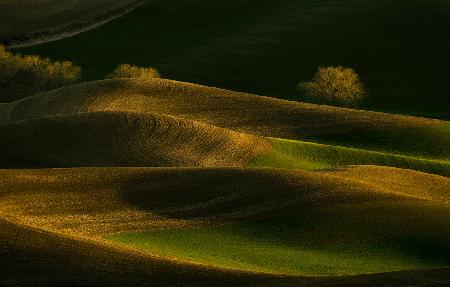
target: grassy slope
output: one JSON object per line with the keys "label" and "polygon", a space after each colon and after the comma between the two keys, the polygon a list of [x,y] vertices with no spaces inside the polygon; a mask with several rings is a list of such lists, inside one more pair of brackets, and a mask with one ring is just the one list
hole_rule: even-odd
{"label": "grassy slope", "polygon": [[[140,286],[149,286],[149,282],[158,286],[174,286],[181,287],[202,286],[209,287],[213,281],[216,286],[232,287],[237,285],[253,287],[260,286],[319,286],[320,282],[329,280],[313,280],[306,278],[287,278],[230,272],[224,270],[212,269],[156,258],[144,253],[108,243],[95,241],[82,238],[58,234],[0,220],[0,264],[2,271],[0,282],[1,286],[57,286],[61,287],[88,286],[104,287],[117,286],[135,287]],[[403,287],[412,278],[421,282],[427,282],[430,277],[443,280],[448,279],[443,270],[406,272]],[[386,274],[382,276],[378,275],[366,276],[377,282],[396,281],[395,277],[400,274]],[[339,280],[344,282],[341,286],[356,286],[364,278],[343,278]]]}
{"label": "grassy slope", "polygon": [[[366,240],[362,243],[354,242],[347,243],[343,237],[337,242],[332,236],[320,234],[321,240],[332,242],[311,243],[318,229],[325,233],[327,226],[321,224],[305,227],[319,222],[319,219],[308,214],[309,218],[280,218],[276,220],[249,222],[215,228],[187,229],[178,229],[119,234],[107,237],[111,240],[166,256],[216,266],[263,272],[272,272],[285,274],[318,275],[343,275],[391,272],[395,270],[430,268],[450,265],[448,243],[448,234],[433,234],[423,233],[405,236],[401,235],[393,240],[389,237],[372,241]],[[434,218],[427,214],[435,214],[449,220],[447,211],[436,207],[412,204],[405,204],[400,208],[384,208],[383,212],[390,212],[389,216],[416,215],[406,211],[410,209],[419,209],[426,214],[431,222]],[[343,208],[338,212],[324,212],[316,215],[328,219],[327,224],[339,224],[340,228],[347,230],[359,220],[337,221],[332,217],[349,213],[352,208]],[[378,208],[355,208],[361,214],[369,214]],[[370,224],[379,226],[379,222],[371,221]]]}
{"label": "grassy slope", "polygon": [[17,0],[13,1],[7,0],[0,0],[0,41],[19,40],[30,36],[34,33],[45,32],[49,34],[68,28],[81,28],[75,26],[81,26],[91,24],[97,20],[115,11],[124,8],[138,1],[132,0],[96,0],[87,2],[77,1],[65,1],[43,0],[38,1],[30,0]]}
{"label": "grassy slope", "polygon": [[450,159],[450,122],[413,117],[344,109],[285,101],[185,83],[166,80],[129,80],[122,79],[86,83],[31,97],[5,105],[0,105],[0,123],[57,114],[66,113],[100,111],[129,111],[141,113],[161,113],[198,121],[233,130],[265,136],[298,140],[304,140],[405,155],[444,160]]}
{"label": "grassy slope", "polygon": [[[12,222],[55,232],[62,232],[84,238],[88,236],[96,238],[112,233],[192,226],[196,229],[152,233],[152,238],[143,237],[148,249],[164,255],[173,255],[182,260],[189,260],[227,267],[237,267],[257,271],[325,275],[376,272],[449,265],[448,234],[450,220],[448,210],[450,179],[411,171],[377,167],[356,167],[337,171],[319,172],[267,169],[137,169],[109,168],[38,170],[0,170],[1,188],[0,215]],[[203,252],[195,253],[200,248],[194,239],[201,239],[201,231],[207,238],[220,239],[218,246],[216,241],[202,241]],[[132,241],[127,243],[138,244],[142,237],[132,235],[118,238]],[[235,250],[241,251],[235,263],[230,256]],[[249,255],[258,250],[263,253],[259,259]],[[396,184],[386,184],[389,178],[396,179]],[[226,221],[235,223],[220,228]],[[308,260],[298,260],[299,256],[305,256]],[[286,256],[274,256],[278,252]],[[242,245],[233,245],[238,240]]]}
{"label": "grassy slope", "polygon": [[160,0],[151,2],[145,7],[121,19],[96,30],[65,40],[21,50],[25,53],[36,53],[58,59],[68,59],[83,66],[85,79],[99,79],[121,62],[158,67],[166,77],[266,95],[290,99],[297,99],[296,83],[310,78],[318,65],[346,65],[356,69],[369,89],[372,99],[368,105],[369,109],[375,109],[449,118],[449,59],[450,40],[446,36],[449,26],[450,2],[441,0],[384,0],[380,1],[292,0],[271,1],[267,0],[234,0],[222,1],[202,0],[173,2]]}
{"label": "grassy slope", "polygon": [[[428,175],[414,172],[376,167],[359,167],[320,173],[333,177],[317,179],[322,183],[321,192],[316,192],[308,180],[302,182],[308,195],[299,195],[295,200],[285,195],[286,200],[291,200],[291,206],[285,206],[281,212],[271,212],[272,216],[254,220],[245,220],[240,223],[211,228],[187,229],[172,229],[168,230],[118,234],[108,237],[112,240],[147,250],[159,254],[211,265],[267,272],[278,272],[290,274],[325,275],[359,274],[445,265],[449,265],[449,240],[448,225],[449,219],[448,208],[450,189],[448,182],[434,186],[434,190],[430,191],[431,179]],[[395,197],[383,197],[379,192],[405,196],[402,200]],[[295,178],[289,177],[291,184],[296,184]]]}
{"label": "grassy slope", "polygon": [[428,160],[414,157],[402,156],[365,150],[328,145],[296,141],[282,139],[270,138],[273,149],[269,152],[252,160],[250,165],[258,167],[300,168],[309,170],[330,168],[349,165],[373,165],[388,166],[415,170],[450,177],[450,161]]}
{"label": "grassy slope", "polygon": [[263,138],[219,128],[205,124],[164,115],[152,114],[142,114],[119,112],[95,112],[50,116],[37,119],[19,121],[0,126],[0,134],[9,136],[0,138],[0,149],[1,167],[61,167],[94,166],[244,166],[252,159],[270,150],[271,146],[269,142]]}
{"label": "grassy slope", "polygon": [[163,286],[193,287],[193,285],[209,287],[213,281],[215,286],[231,287],[236,286],[259,287],[263,286],[272,287],[280,286],[313,287],[352,287],[360,286],[364,281],[366,286],[373,287],[381,284],[402,287],[410,286],[410,283],[425,284],[432,281],[442,282],[434,286],[445,286],[450,280],[448,269],[419,270],[356,276],[344,276],[336,278],[303,278],[268,276],[230,272],[180,264],[152,258],[145,254],[135,252],[116,246],[102,246],[97,243],[80,241],[35,229],[17,225],[1,220],[0,225],[0,263],[3,272],[0,281],[1,286],[48,286],[49,282],[54,286],[66,287],[81,286],[88,286],[107,287],[115,285],[135,287],[140,286],[148,286],[149,282]]}

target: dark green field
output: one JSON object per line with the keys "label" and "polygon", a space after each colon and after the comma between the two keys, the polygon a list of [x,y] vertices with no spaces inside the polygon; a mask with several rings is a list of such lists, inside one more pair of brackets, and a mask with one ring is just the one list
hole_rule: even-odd
{"label": "dark green field", "polygon": [[274,0],[232,0],[228,1],[206,0],[184,1],[150,1],[145,7],[100,28],[68,39],[20,50],[24,53],[35,53],[55,59],[67,59],[82,66],[85,80],[100,79],[120,63],[126,63],[158,67],[164,77],[288,99],[299,99],[295,84],[311,77],[319,65],[344,65],[354,68],[360,75],[371,95],[366,109],[421,115],[448,119],[450,115],[450,67],[450,36],[450,2],[441,0],[358,0],[313,0]]}

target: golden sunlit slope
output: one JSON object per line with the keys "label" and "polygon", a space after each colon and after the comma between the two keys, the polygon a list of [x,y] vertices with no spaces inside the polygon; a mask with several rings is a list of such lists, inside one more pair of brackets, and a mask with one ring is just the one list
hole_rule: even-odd
{"label": "golden sunlit slope", "polygon": [[[365,205],[383,209],[381,203],[390,203],[401,209],[411,203],[424,208],[431,207],[445,210],[450,199],[450,179],[418,172],[384,167],[352,167],[341,171],[312,172],[297,170],[269,169],[238,169],[216,168],[212,169],[154,168],[100,168],[21,170],[0,170],[1,204],[1,213],[4,218],[41,228],[78,233],[101,234],[123,230],[140,229],[172,223],[180,225],[187,225],[206,220],[211,222],[259,216],[270,217],[301,211],[297,208],[310,209],[352,206]],[[397,179],[397,184],[389,186],[375,183],[384,177]],[[443,221],[428,222],[430,228],[450,223]],[[401,222],[385,222],[390,226]],[[383,231],[397,228],[391,226]],[[379,217],[383,214],[372,214]]]}
{"label": "golden sunlit slope", "polygon": [[96,111],[130,111],[142,113],[162,113],[202,122],[238,131],[265,136],[302,140],[309,140],[341,145],[435,158],[450,159],[450,124],[445,121],[340,108],[287,101],[168,80],[117,79],[85,83],[26,98],[0,107],[0,123],[57,114]]}
{"label": "golden sunlit slope", "polygon": [[[347,245],[353,242],[362,242],[368,246],[387,241],[404,252],[416,255],[414,251],[401,245],[404,238],[422,238],[422,248],[429,248],[427,244],[441,245],[448,234],[450,221],[448,209],[450,179],[399,169],[373,167],[354,167],[343,170],[324,172],[313,172],[290,170],[264,169],[97,168],[34,170],[0,170],[0,214],[5,221],[1,221],[0,243],[1,262],[8,272],[0,280],[1,285],[37,286],[51,283],[69,287],[75,283],[100,286],[111,284],[112,280],[126,286],[146,286],[149,280],[159,286],[210,286],[212,281],[217,286],[322,286],[388,286],[406,286],[434,283],[444,287],[449,281],[449,269],[419,270],[359,276],[327,277],[283,277],[216,268],[186,263],[180,258],[176,261],[155,256],[149,253],[115,245],[102,240],[103,235],[125,231],[137,231],[167,228],[200,228],[228,222],[246,222],[263,218],[266,223],[279,217],[295,222],[300,218],[303,226],[316,225],[321,231],[320,237],[306,230],[305,235],[314,248],[324,248],[327,242],[340,242]],[[384,177],[397,177],[399,184],[387,187],[372,183]]]}
{"label": "golden sunlit slope", "polygon": [[[6,218],[10,217],[42,228],[80,232],[87,230],[91,233],[102,233],[132,228],[137,229],[146,227],[146,215],[151,224],[169,219],[179,223],[188,224],[188,220],[199,219],[205,220],[243,218],[257,215],[272,216],[301,208],[328,207],[342,205],[356,205],[387,203],[413,202],[419,205],[436,205],[444,208],[450,201],[450,179],[443,177],[412,171],[392,168],[370,167],[350,167],[346,169],[314,172],[297,170],[271,169],[237,169],[223,168],[201,169],[177,168],[90,168],[68,169],[12,170],[0,170],[1,214]],[[383,184],[391,180],[396,179],[396,184]],[[429,222],[430,228],[439,222]]]}
{"label": "golden sunlit slope", "polygon": [[2,160],[0,166],[7,167],[62,167],[85,166],[210,166],[244,166],[253,158],[271,149],[271,144],[264,138],[236,132],[201,123],[169,116],[148,113],[144,114],[121,112],[94,112],[51,116],[35,119],[14,122],[4,125],[0,125],[0,133],[8,136],[0,137],[0,156]]}
{"label": "golden sunlit slope", "polygon": [[0,0],[0,41],[9,44],[19,43],[33,40],[38,42],[47,40],[62,33],[66,33],[89,26],[95,26],[96,23],[106,21],[115,16],[119,15],[143,2],[140,0],[104,0],[76,1],[72,0],[66,1],[42,0]]}
{"label": "golden sunlit slope", "polygon": [[343,168],[331,170],[326,173],[333,174],[341,178],[347,178],[361,184],[365,184],[382,189],[390,190],[395,193],[416,197],[422,199],[450,203],[450,186],[446,179],[436,176],[430,176],[429,174],[417,172],[412,172],[406,169],[393,169],[377,166],[359,166],[356,168]]}

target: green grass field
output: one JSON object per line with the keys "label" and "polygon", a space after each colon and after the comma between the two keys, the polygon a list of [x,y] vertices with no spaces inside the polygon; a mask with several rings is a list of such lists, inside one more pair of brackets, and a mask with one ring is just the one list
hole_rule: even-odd
{"label": "green grass field", "polygon": [[272,150],[252,160],[249,166],[260,167],[299,168],[308,170],[332,168],[349,165],[373,165],[388,166],[415,170],[450,177],[450,161],[444,160],[436,160],[378,152],[345,147],[289,140],[284,139],[270,138],[273,148]]}
{"label": "green grass field", "polygon": [[[110,240],[151,251],[157,254],[208,265],[262,272],[309,275],[344,275],[383,272],[412,269],[437,267],[450,264],[450,234],[423,231],[410,235],[394,228],[401,226],[400,218],[393,219],[418,206],[412,202],[399,207],[391,207],[381,208],[385,214],[367,216],[376,209],[371,206],[357,206],[337,207],[312,213],[307,211],[299,217],[291,217],[228,225],[223,227],[192,229],[174,229],[136,233],[127,233],[109,236]],[[428,217],[431,222],[433,216],[447,218],[445,209],[434,209],[430,203],[425,214],[421,219]],[[382,220],[388,220],[390,224],[382,225]],[[344,220],[338,216],[346,214]],[[411,230],[418,227],[408,225]],[[383,231],[376,229],[384,225]],[[362,218],[363,213],[368,217]]]}
{"label": "green grass field", "polygon": [[70,60],[82,66],[86,80],[102,78],[120,63],[126,63],[157,67],[164,77],[288,99],[299,99],[295,89],[298,82],[309,79],[319,65],[343,65],[355,68],[368,88],[371,99],[367,107],[369,109],[446,118],[450,117],[448,90],[449,90],[450,62],[447,52],[450,48],[450,38],[443,35],[448,34],[450,6],[449,1],[433,0],[387,0],[379,1],[291,0],[271,1],[267,0],[227,1],[196,0],[192,1],[153,1],[123,18],[92,31],[64,40],[19,50],[23,53],[35,53],[55,59]]}

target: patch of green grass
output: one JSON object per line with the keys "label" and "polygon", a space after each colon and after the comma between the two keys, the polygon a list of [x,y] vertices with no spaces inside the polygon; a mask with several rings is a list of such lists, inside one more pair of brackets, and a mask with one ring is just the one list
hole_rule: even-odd
{"label": "patch of green grass", "polygon": [[344,65],[355,69],[371,94],[367,109],[449,118],[450,62],[450,37],[445,37],[448,33],[450,2],[444,1],[412,0],[384,0],[380,1],[362,0],[339,1],[331,0],[247,0],[195,0],[191,1],[149,1],[148,5],[118,20],[94,30],[67,39],[20,50],[24,53],[35,53],[55,59],[72,61],[83,68],[83,74],[86,80],[102,78],[113,70],[118,64],[125,63],[158,68],[164,77],[197,83],[289,99],[299,99],[296,87],[298,82],[309,80],[319,66]]}
{"label": "patch of green grass", "polygon": [[[182,260],[216,266],[254,271],[288,274],[317,275],[337,275],[370,273],[443,266],[450,265],[450,253],[448,235],[430,232],[413,225],[410,220],[392,219],[397,216],[409,214],[397,210],[383,207],[376,210],[384,212],[377,219],[373,209],[349,205],[315,213],[304,212],[301,217],[289,217],[260,221],[242,223],[213,228],[187,229],[174,229],[133,233],[125,233],[109,236],[108,239],[131,246],[148,250],[153,253]],[[406,232],[400,228],[402,223],[410,229]],[[426,216],[425,212],[418,219],[419,223]],[[418,208],[412,204],[404,208]],[[432,223],[427,227],[432,229]]]}
{"label": "patch of green grass", "polygon": [[446,121],[442,121],[434,125],[424,126],[416,125],[418,126],[382,128],[371,130],[359,130],[356,128],[351,131],[337,134],[337,133],[326,135],[312,136],[308,137],[308,141],[317,142],[327,144],[343,146],[361,149],[370,150],[386,153],[392,153],[406,156],[410,156],[433,160],[434,159],[446,161],[450,161],[450,122]]}
{"label": "patch of green grass", "polygon": [[450,176],[450,162],[442,160],[434,160],[372,151],[360,149],[307,142],[273,138],[269,138],[274,148],[269,152],[252,160],[249,166],[262,167],[297,168],[311,170],[338,167],[348,165],[376,165],[410,169],[435,174],[446,176]]}
{"label": "patch of green grass", "polygon": [[[272,272],[288,274],[326,275],[355,274],[371,271],[387,271],[382,267],[389,263],[395,270],[400,267],[413,269],[418,266],[409,258],[403,258],[395,259],[390,256],[374,256],[374,260],[369,260],[360,256],[351,256],[357,250],[355,246],[347,252],[337,252],[331,248],[327,250],[316,250],[301,246],[291,247],[271,242],[266,242],[262,239],[250,236],[243,230],[236,232],[229,227],[221,229],[191,230],[172,230],[161,232],[150,232],[123,234],[109,237],[109,239],[132,246],[145,249],[166,256],[175,257],[183,260],[222,267],[241,269],[262,272]],[[365,253],[373,253],[373,251],[364,250]]]}

